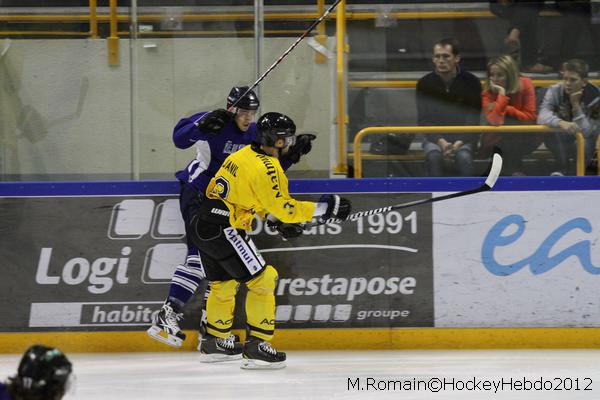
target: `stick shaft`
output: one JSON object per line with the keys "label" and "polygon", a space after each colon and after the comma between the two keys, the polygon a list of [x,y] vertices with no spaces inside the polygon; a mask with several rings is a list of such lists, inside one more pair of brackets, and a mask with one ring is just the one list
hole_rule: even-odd
{"label": "stick shaft", "polygon": [[321,17],[314,21],[311,25],[273,64],[260,76],[248,90],[235,101],[232,107],[235,107],[239,101],[243,98],[263,80],[284,58],[325,18],[330,14],[333,9],[343,0],[336,0],[324,13]]}
{"label": "stick shaft", "polygon": [[[352,213],[349,215],[346,221],[353,221],[363,217],[377,214],[381,214],[396,210],[409,208],[429,203],[432,203],[483,192],[491,189],[488,185],[482,185],[484,186],[469,190],[431,198],[418,200],[384,207],[368,210]],[[331,219],[323,223],[313,222],[304,225],[304,229],[309,229],[315,226],[332,223],[340,223],[345,221],[337,219]]]}
{"label": "stick shaft", "polygon": [[[418,206],[423,204],[432,203],[455,198],[474,194],[490,190],[494,186],[501,171],[503,162],[502,157],[498,154],[494,154],[492,161],[489,168],[489,173],[484,184],[476,188],[441,196],[388,206],[380,208],[351,213],[346,220],[352,221],[370,215],[386,213],[390,211]],[[323,222],[310,222],[304,225],[304,229],[309,229],[315,226],[331,223],[339,223],[344,221],[333,218]]]}

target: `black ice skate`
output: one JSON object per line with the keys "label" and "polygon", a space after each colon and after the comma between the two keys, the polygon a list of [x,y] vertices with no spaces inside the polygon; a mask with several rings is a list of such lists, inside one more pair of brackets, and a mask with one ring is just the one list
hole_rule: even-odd
{"label": "black ice skate", "polygon": [[244,345],[243,352],[243,361],[241,367],[243,369],[280,369],[286,367],[286,353],[276,351],[270,344],[270,343],[258,338],[250,336]]}
{"label": "black ice skate", "polygon": [[237,335],[230,335],[228,338],[224,339],[213,336],[209,334],[205,334],[202,338],[199,346],[199,350],[201,353],[200,361],[207,363],[237,360],[242,359],[242,344],[236,341]]}
{"label": "black ice skate", "polygon": [[183,317],[183,313],[179,313],[175,312],[170,302],[166,302],[153,319],[153,325],[147,330],[147,334],[152,338],[165,344],[175,347],[181,347],[186,335],[181,330],[179,326],[179,322]]}
{"label": "black ice skate", "polygon": [[[206,331],[206,329],[202,330],[202,326],[199,331],[198,340],[197,351],[202,351],[202,341],[204,337],[209,337],[212,335],[209,335]],[[233,334],[227,339],[231,339],[234,342],[241,348],[242,346],[239,335]]]}

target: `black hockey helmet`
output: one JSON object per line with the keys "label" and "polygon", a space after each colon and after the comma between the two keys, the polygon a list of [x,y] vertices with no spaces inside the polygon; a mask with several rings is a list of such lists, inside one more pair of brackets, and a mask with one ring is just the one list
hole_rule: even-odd
{"label": "black hockey helmet", "polygon": [[249,91],[242,99],[238,101],[242,95],[248,91],[249,87],[247,86],[234,86],[231,90],[227,99],[227,107],[228,109],[232,106],[237,102],[236,107],[246,110],[256,110],[259,108],[260,104],[258,97],[254,91]]}
{"label": "black hockey helmet", "polygon": [[295,137],[296,127],[292,119],[285,115],[275,112],[269,112],[261,116],[258,120],[256,125],[259,139],[261,144],[268,146],[274,146],[277,139],[284,139],[286,144],[282,147],[285,147],[293,145],[295,141]]}
{"label": "black hockey helmet", "polygon": [[19,364],[17,376],[11,380],[17,384],[20,390],[24,393],[29,393],[32,395],[50,399],[59,398],[68,390],[68,384],[72,371],[72,364],[60,350],[42,345],[33,345],[24,354]]}

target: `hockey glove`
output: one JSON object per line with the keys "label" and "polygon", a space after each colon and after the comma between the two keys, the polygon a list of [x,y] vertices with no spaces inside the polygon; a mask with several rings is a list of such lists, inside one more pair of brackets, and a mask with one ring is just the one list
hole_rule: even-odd
{"label": "hockey glove", "polygon": [[293,224],[285,223],[279,221],[275,221],[267,220],[267,226],[271,227],[276,229],[279,234],[285,239],[295,238],[301,236],[304,230],[300,224],[291,223]]}
{"label": "hockey glove", "polygon": [[233,113],[223,109],[218,109],[204,115],[198,122],[197,125],[200,130],[206,133],[210,133],[215,134],[219,133],[226,123],[232,120],[234,116]]}
{"label": "hockey glove", "polygon": [[327,203],[327,209],[326,213],[319,217],[319,222],[324,223],[328,220],[332,218],[342,220],[346,220],[351,212],[351,203],[348,199],[342,198],[338,195],[325,194],[320,197],[319,202]]}
{"label": "hockey glove", "polygon": [[294,145],[288,150],[287,156],[290,160],[294,164],[299,162],[301,156],[307,154],[311,151],[312,147],[312,140],[316,139],[316,135],[312,134],[301,134],[296,137],[296,141]]}

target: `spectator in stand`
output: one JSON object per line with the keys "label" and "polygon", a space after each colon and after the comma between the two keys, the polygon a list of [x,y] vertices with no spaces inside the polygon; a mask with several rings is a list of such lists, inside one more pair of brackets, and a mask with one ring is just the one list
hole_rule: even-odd
{"label": "spectator in stand", "polygon": [[[505,55],[490,60],[487,66],[487,77],[482,94],[482,107],[487,123],[494,126],[509,125],[529,125],[537,123],[535,92],[531,80],[526,77],[519,76],[518,65],[511,56]],[[504,170],[507,175],[524,176],[522,161],[523,157],[536,149],[541,142],[539,135],[531,134],[504,134],[492,132],[482,134],[479,156],[486,157],[490,155],[494,147],[500,147],[504,156]]]}
{"label": "spectator in stand", "polygon": [[539,60],[539,55],[541,46],[538,42],[539,21],[540,21],[539,13],[542,9],[544,5],[544,1],[536,0],[490,0],[490,11],[500,18],[508,21],[510,25],[507,35],[504,40],[506,47],[506,53],[512,56],[520,65],[523,72],[543,74],[551,73],[554,69],[547,65],[542,64]]}
{"label": "spectator in stand", "polygon": [[[424,76],[418,81],[416,89],[416,97],[418,120],[420,126],[438,126],[457,125],[461,126],[480,125],[481,105],[481,85],[478,78],[460,67],[460,54],[458,41],[452,37],[438,41],[433,48],[433,57],[434,71]],[[425,154],[427,172],[429,176],[442,176],[444,171],[444,161],[453,163],[460,176],[471,176],[473,168],[473,154],[478,138],[477,134],[442,134],[425,135],[423,146]]]}
{"label": "spectator in stand", "polygon": [[585,61],[578,59],[571,59],[563,64],[563,81],[549,87],[541,104],[537,122],[554,128],[560,127],[568,133],[558,133],[546,136],[545,143],[557,160],[559,170],[551,174],[555,176],[561,176],[574,173],[574,163],[570,163],[570,159],[575,159],[576,150],[574,134],[581,132],[585,139],[585,164],[588,168],[594,152],[596,141],[600,127],[600,89],[587,80],[589,67]]}

